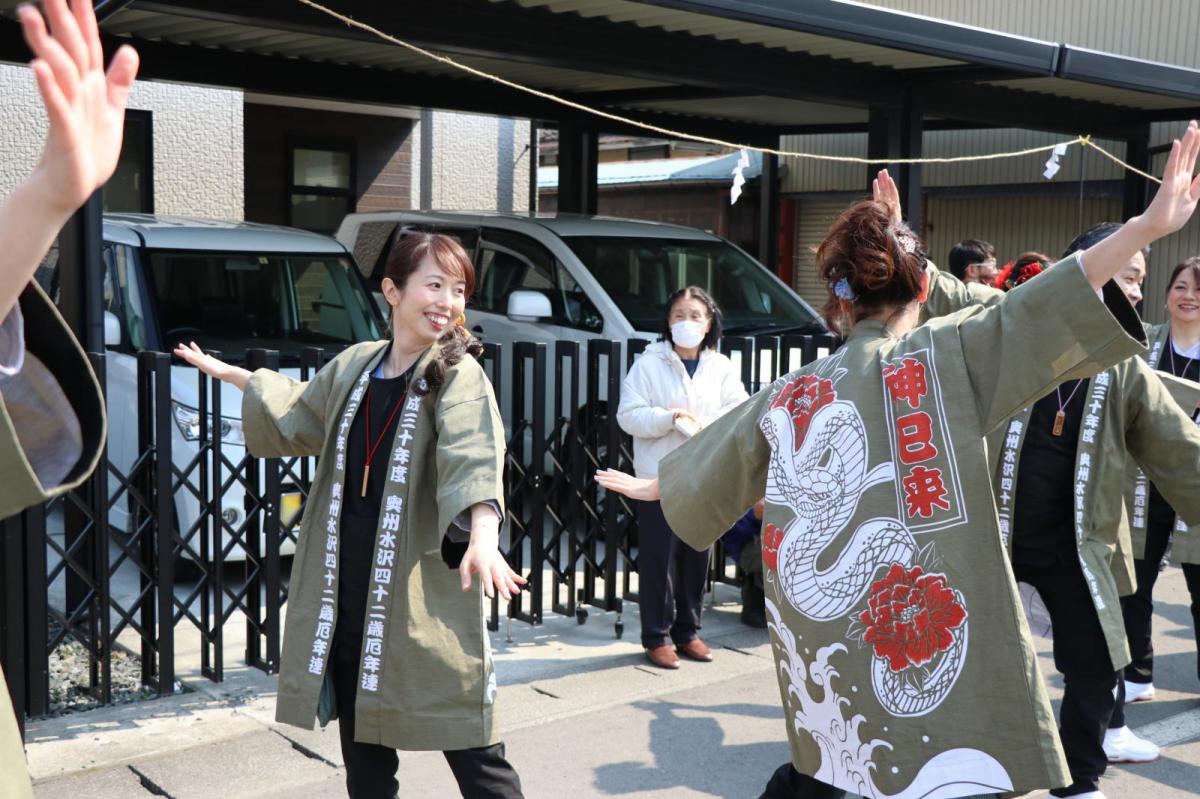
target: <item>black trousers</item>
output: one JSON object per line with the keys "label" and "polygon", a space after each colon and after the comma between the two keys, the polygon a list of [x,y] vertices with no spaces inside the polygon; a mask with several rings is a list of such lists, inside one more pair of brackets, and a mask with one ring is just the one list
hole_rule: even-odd
{"label": "black trousers", "polygon": [[[1124,679],[1134,683],[1151,683],[1153,679],[1153,645],[1152,641],[1153,601],[1153,589],[1159,574],[1159,566],[1169,544],[1175,519],[1174,514],[1162,516],[1152,513],[1148,520],[1144,558],[1135,561],[1137,592],[1122,599],[1125,628],[1132,656],[1131,663],[1124,669]],[[1197,660],[1197,676],[1200,680],[1200,564],[1181,564],[1191,601],[1190,607],[1198,649]]]}
{"label": "black trousers", "polygon": [[1103,739],[1116,707],[1117,674],[1113,666],[1098,615],[1075,552],[1062,553],[1054,562],[1023,562],[1014,554],[1013,569],[1017,579],[1031,584],[1041,595],[1051,619],[1055,667],[1064,677],[1065,688],[1060,713],[1060,735],[1072,779],[1071,786],[1050,791],[1053,796],[1068,796],[1098,790],[1098,780],[1107,768],[1107,758],[1103,750]]}
{"label": "black trousers", "polygon": [[637,562],[639,585],[639,603],[643,647],[652,648],[673,642],[677,645],[683,645],[697,637],[700,628],[703,595],[708,573],[709,551],[698,552],[680,540],[668,526],[659,502],[638,502],[636,504],[639,536]]}
{"label": "black trousers", "polygon": [[[347,788],[350,799],[394,799],[398,796],[399,784],[397,779],[398,757],[396,750],[386,746],[354,742],[355,697],[357,690],[358,665],[356,661],[338,661],[333,664],[335,693],[338,706],[340,741],[347,774]],[[464,799],[519,799],[523,796],[518,775],[505,758],[504,743],[491,746],[443,752]]]}
{"label": "black trousers", "polygon": [[806,775],[799,773],[789,762],[778,768],[771,777],[760,799],[841,799],[847,795],[845,791],[826,784]]}

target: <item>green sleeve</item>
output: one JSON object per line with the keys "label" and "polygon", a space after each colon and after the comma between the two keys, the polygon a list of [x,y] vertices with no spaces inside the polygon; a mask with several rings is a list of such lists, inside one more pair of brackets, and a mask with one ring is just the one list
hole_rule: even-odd
{"label": "green sleeve", "polygon": [[977,305],[986,306],[994,305],[1004,298],[1005,293],[998,289],[977,283],[965,284],[952,274],[941,270],[931,261],[926,264],[926,273],[929,277],[928,292],[919,317],[919,324],[923,324],[930,319],[948,315],[965,308]]}
{"label": "green sleeve", "polygon": [[506,449],[503,425],[492,387],[477,360],[467,357],[447,371],[446,382],[437,395],[435,411],[438,522],[440,534],[444,536],[450,532],[456,517],[476,504],[491,501],[498,502],[502,517],[504,512],[503,468]]}
{"label": "green sleeve", "polygon": [[1144,351],[1145,335],[1140,319],[1120,289],[1111,280],[1104,286],[1102,300],[1086,278],[1076,256],[1068,257],[1037,277],[1008,292],[1003,300],[990,307],[973,307],[945,321],[956,326],[983,431],[988,431],[1066,380],[1090,376]]}
{"label": "green sleeve", "polygon": [[1127,391],[1122,392],[1127,406],[1126,445],[1131,455],[1175,511],[1190,525],[1200,524],[1200,427],[1191,417],[1200,402],[1200,385],[1155,372],[1139,358],[1131,360]]}
{"label": "green sleeve", "polygon": [[247,448],[255,457],[280,457],[318,455],[325,441],[327,404],[339,363],[335,360],[326,365],[309,381],[302,382],[267,369],[259,369],[253,373],[244,390],[242,404],[242,422]]}
{"label": "green sleeve", "polygon": [[770,399],[774,385],[759,392],[724,415],[662,459],[658,468],[663,512],[673,532],[696,550],[706,549],[765,494],[770,448],[759,425]]}

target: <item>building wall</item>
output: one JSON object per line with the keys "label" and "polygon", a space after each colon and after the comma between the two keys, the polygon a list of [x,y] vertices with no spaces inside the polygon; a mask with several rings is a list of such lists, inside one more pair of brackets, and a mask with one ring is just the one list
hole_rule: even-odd
{"label": "building wall", "polygon": [[[154,171],[154,201],[157,214],[184,214],[236,220],[243,219],[243,107],[242,92],[139,80],[133,87],[127,107],[152,112]],[[25,67],[0,64],[0,94],[5,100],[0,106],[0,179],[0,192],[10,192],[36,163],[47,126],[31,71]]]}
{"label": "building wall", "polygon": [[288,176],[288,150],[290,142],[351,142],[355,153],[355,185],[358,211],[407,209],[411,207],[412,157],[411,136],[413,124],[411,119],[332,111],[247,103],[245,107],[245,130],[246,218],[250,221],[273,224],[287,224]]}
{"label": "building wall", "polygon": [[[530,134],[529,122],[525,120],[437,111],[426,115],[414,127],[412,152],[429,156],[428,164],[421,157],[414,158],[412,185],[412,206],[435,210],[478,210],[523,213],[528,210],[530,163],[537,156],[528,149]],[[426,167],[431,173],[422,184],[422,172]]]}
{"label": "building wall", "polygon": [[981,0],[859,0],[866,4],[933,17],[1047,41],[1054,41],[1144,59],[1200,68],[1200,51],[1195,46],[1195,32],[1200,29],[1200,4],[1192,0],[1058,0],[1047,2],[985,2]]}

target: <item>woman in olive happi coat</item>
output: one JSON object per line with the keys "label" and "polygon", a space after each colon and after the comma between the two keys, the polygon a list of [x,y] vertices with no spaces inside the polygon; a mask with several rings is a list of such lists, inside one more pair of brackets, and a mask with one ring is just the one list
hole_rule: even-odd
{"label": "woman in olive happi coat", "polygon": [[983,436],[1064,380],[1094,374],[1142,351],[1143,332],[1136,313],[1110,279],[1141,246],[1182,226],[1196,208],[1200,182],[1191,180],[1200,140],[1194,123],[1172,149],[1162,186],[1147,212],[1092,249],[1058,264],[1034,282],[990,307],[975,306],[916,327],[926,289],[921,242],[881,202],[857,202],[837,220],[817,253],[817,265],[831,292],[825,314],[833,326],[850,334],[841,350],[778,380],[664,459],[657,480],[641,480],[612,471],[596,475],[601,485],[639,499],[661,498],[665,516],[693,548],[707,547],[765,490],[764,560],[767,570],[767,608],[793,759],[769,781],[765,797],[841,797],[844,791],[866,796],[951,797],[1062,786],[1071,782],[999,529]]}
{"label": "woman in olive happi coat", "polygon": [[[1144,473],[1139,473],[1128,505],[1133,539],[1132,545],[1137,586],[1136,593],[1123,599],[1124,622],[1132,659],[1124,672],[1126,702],[1146,701],[1154,698],[1152,633],[1153,603],[1152,596],[1161,561],[1170,545],[1172,558],[1181,565],[1191,600],[1190,606],[1196,640],[1200,643],[1200,525],[1189,526],[1177,515],[1174,501],[1165,496],[1155,479],[1151,482]],[[1192,396],[1178,396],[1181,408],[1200,422],[1200,410],[1195,397],[1200,393],[1200,258],[1191,258],[1175,266],[1167,284],[1166,301],[1170,322],[1148,327],[1149,349],[1146,358],[1151,367],[1177,378],[1192,390]],[[1200,678],[1200,651],[1198,647],[1197,674]]]}
{"label": "woman in olive happi coat", "polygon": [[[477,360],[482,346],[464,330],[462,312],[476,280],[470,259],[457,242],[442,235],[414,234],[400,240],[389,255],[382,289],[391,307],[392,340],[352,345],[304,384],[265,369],[252,374],[207,356],[192,344],[175,352],[204,371],[244,389],[243,417],[248,449],[258,457],[320,455],[302,524],[289,599],[277,709],[278,720],[306,728],[338,717],[350,797],[394,797],[398,791],[396,750],[443,750],[465,797],[521,796],[519,779],[505,758],[494,712],[496,685],[484,617],[484,595],[510,598],[525,581],[511,570],[498,549],[504,451],[503,429],[491,386]],[[473,574],[479,574],[483,589],[470,590]]]}
{"label": "woman in olive happi coat", "polygon": [[[1136,356],[1091,377],[1065,382],[995,430],[988,440],[1001,533],[1008,547],[1016,579],[1034,587],[1053,627],[1055,665],[1066,678],[1059,733],[1072,775],[1072,785],[1052,792],[1059,796],[1095,795],[1108,762],[1146,762],[1159,757],[1158,746],[1135,735],[1126,725],[1115,673],[1130,661],[1119,597],[1133,590],[1122,488],[1132,461],[1152,474],[1189,515],[1200,518],[1200,431],[1180,409],[1176,394],[1192,395],[1192,406],[1200,393],[1181,381],[1159,376]],[[1107,224],[1086,231],[1069,245],[1063,257],[1087,248],[1120,231],[1121,225]],[[1131,304],[1140,299],[1137,281],[1114,280]],[[1143,253],[1138,252],[1122,273],[1144,274]]]}
{"label": "woman in olive happi coat", "polygon": [[[136,53],[126,45],[114,53],[107,75],[91,2],[77,2],[72,10],[64,0],[47,0],[44,10],[54,31],[52,36],[40,12],[28,5],[18,10],[26,41],[35,57],[31,65],[50,125],[37,167],[0,205],[0,409],[0,520],[79,486],[94,469],[102,451],[106,428],[104,406],[98,382],[82,349],[33,277],[40,261],[71,214],[113,174],[120,152],[126,99],[139,65]],[[32,795],[22,744],[7,685],[0,674],[0,797],[23,799]]]}

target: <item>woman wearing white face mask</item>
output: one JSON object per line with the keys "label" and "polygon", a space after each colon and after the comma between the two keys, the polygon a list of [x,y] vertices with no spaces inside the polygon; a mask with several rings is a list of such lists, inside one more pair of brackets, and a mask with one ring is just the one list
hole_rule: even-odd
{"label": "woman wearing white face mask", "polygon": [[[721,333],[721,313],[707,293],[693,285],[675,292],[668,300],[663,341],[651,344],[631,368],[624,381],[617,417],[619,425],[634,438],[634,466],[638,477],[656,477],[659,460],[728,410],[743,402],[748,396],[730,360],[715,349]],[[677,652],[695,661],[712,661],[711,652],[699,637],[702,598],[708,566],[709,551],[698,552],[683,544],[666,523],[659,502],[637,502],[639,541],[638,552],[639,602],[643,645],[652,664],[664,668],[679,668]]]}

